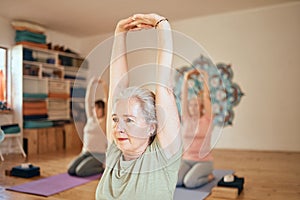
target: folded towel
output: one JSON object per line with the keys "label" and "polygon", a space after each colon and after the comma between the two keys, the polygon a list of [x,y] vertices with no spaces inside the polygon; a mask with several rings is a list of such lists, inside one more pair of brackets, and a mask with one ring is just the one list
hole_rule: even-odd
{"label": "folded towel", "polygon": [[52,127],[54,125],[52,121],[24,121],[24,128],[41,128]]}
{"label": "folded towel", "polygon": [[11,22],[11,25],[17,30],[28,30],[32,32],[39,33],[44,33],[46,29],[43,27],[39,25],[31,23],[32,22],[22,21],[15,21],[15,20]]}
{"label": "folded towel", "polygon": [[5,132],[3,133],[8,134],[19,133],[20,132],[20,128],[18,124],[8,124],[4,125],[1,125],[0,128]]}
{"label": "folded towel", "polygon": [[35,109],[31,108],[29,109],[23,108],[23,115],[29,116],[30,115],[42,115],[47,114],[48,110],[46,108],[40,109],[42,108]]}
{"label": "folded towel", "polygon": [[42,101],[28,102],[24,101],[23,104],[23,109],[31,109],[31,108],[35,109],[39,108],[43,109],[47,108],[47,106],[46,101]]}
{"label": "folded towel", "polygon": [[16,42],[17,46],[19,44],[28,46],[33,47],[41,48],[45,49],[49,49],[48,48],[47,44],[42,44],[33,42],[23,41],[19,41],[21,42]]}
{"label": "folded towel", "polygon": [[52,93],[50,92],[48,96],[50,98],[64,99],[68,99],[69,98],[69,94],[65,93]]}
{"label": "folded towel", "polygon": [[24,31],[17,30],[16,32],[16,36],[28,36],[41,39],[44,40],[46,39],[46,35],[44,34],[36,33],[26,30],[22,30]]}
{"label": "folded towel", "polygon": [[23,119],[26,120],[36,120],[47,119],[48,117],[48,115],[46,114],[42,115],[28,115],[30,116],[23,115]]}
{"label": "folded towel", "polygon": [[27,98],[38,99],[45,99],[49,96],[47,94],[39,93],[34,94],[32,93],[23,93],[23,98]]}

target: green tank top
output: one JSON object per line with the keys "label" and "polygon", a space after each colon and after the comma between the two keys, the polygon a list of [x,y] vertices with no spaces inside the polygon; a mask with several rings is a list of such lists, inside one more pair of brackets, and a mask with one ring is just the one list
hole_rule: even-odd
{"label": "green tank top", "polygon": [[121,152],[114,143],[111,144],[107,152],[106,159],[106,168],[97,187],[96,194],[96,199],[99,200],[163,200],[172,200],[176,186],[180,164],[182,151],[180,150],[175,155],[168,159],[167,158],[156,137],[152,143],[140,157],[134,160],[128,161],[124,160]]}

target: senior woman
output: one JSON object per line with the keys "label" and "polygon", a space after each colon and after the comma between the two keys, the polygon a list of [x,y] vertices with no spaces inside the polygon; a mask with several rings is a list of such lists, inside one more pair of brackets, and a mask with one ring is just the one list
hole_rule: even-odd
{"label": "senior woman", "polygon": [[[171,29],[167,19],[156,14],[137,14],[119,21],[115,30],[115,35],[111,59],[110,72],[109,97],[108,104],[107,137],[109,145],[107,151],[106,168],[97,188],[96,195],[96,200],[113,199],[165,199],[173,199],[173,195],[175,190],[180,164],[182,149],[180,131],[180,123],[174,96],[171,87],[172,51],[172,38]],[[143,88],[129,87],[128,69],[126,51],[126,36],[128,31],[147,29],[155,27],[158,31],[157,70],[157,82],[155,95],[149,90]]]}

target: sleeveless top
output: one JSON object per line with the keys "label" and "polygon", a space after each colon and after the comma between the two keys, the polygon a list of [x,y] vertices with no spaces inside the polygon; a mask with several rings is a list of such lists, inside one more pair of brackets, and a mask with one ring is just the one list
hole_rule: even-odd
{"label": "sleeveless top", "polygon": [[[105,153],[106,149],[106,136],[104,132],[105,131],[101,126],[103,125],[94,117],[89,117],[87,120],[87,122],[84,128],[83,139],[83,145],[82,152],[90,152],[101,153]],[[106,124],[104,119],[102,123]]]}
{"label": "sleeveless top", "polygon": [[150,200],[157,199],[172,200],[176,186],[180,164],[182,151],[180,150],[170,158],[166,158],[164,151],[161,147],[157,138],[157,136],[152,143],[140,157],[134,160],[126,161],[123,158],[121,150],[117,148],[116,144],[113,142],[108,149],[106,157],[107,157],[106,168],[96,190],[96,200],[111,200],[115,199],[122,200]]}
{"label": "sleeveless top", "polygon": [[212,161],[213,159],[211,152],[211,138],[213,123],[209,116],[205,115],[196,121],[192,121],[191,119],[186,119],[184,120],[183,129],[183,140],[184,148],[183,159],[187,160],[198,161]]}

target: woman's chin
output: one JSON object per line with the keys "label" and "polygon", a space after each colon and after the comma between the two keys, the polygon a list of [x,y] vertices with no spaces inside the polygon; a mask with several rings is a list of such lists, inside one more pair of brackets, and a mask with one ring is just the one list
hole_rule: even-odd
{"label": "woman's chin", "polygon": [[116,143],[119,149],[123,151],[124,150],[128,149],[129,145],[128,147],[129,143],[129,141],[127,140],[118,140],[117,138]]}

